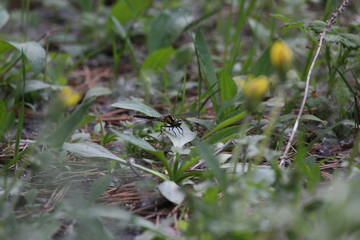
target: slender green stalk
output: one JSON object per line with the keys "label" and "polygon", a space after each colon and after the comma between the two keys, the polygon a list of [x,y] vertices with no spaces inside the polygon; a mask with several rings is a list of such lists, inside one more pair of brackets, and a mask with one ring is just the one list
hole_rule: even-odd
{"label": "slender green stalk", "polygon": [[353,144],[353,148],[348,160],[348,166],[347,164],[348,174],[352,173],[351,172],[352,168],[354,164],[355,159],[359,152],[360,142],[360,136],[359,131],[357,128],[356,137]]}
{"label": "slender green stalk", "polygon": [[14,158],[18,155],[19,151],[20,142],[21,136],[24,120],[24,115],[25,97],[24,98],[25,91],[26,71],[25,67],[26,61],[24,53],[22,51],[22,83],[20,93],[21,94],[20,107],[18,121],[17,129],[16,134],[15,143]]}

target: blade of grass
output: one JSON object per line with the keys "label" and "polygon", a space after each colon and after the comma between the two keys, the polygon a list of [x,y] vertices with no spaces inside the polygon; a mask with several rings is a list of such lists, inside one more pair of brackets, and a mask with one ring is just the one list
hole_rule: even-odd
{"label": "blade of grass", "polygon": [[[214,86],[213,90],[210,92],[212,93],[217,91],[219,87],[218,86],[218,80],[215,71],[215,67],[211,59],[211,55],[204,37],[199,28],[196,32],[195,37],[195,47],[197,55],[201,70],[202,70],[205,76],[205,80],[207,81],[208,89],[209,87]],[[211,98],[215,112],[219,108],[218,99],[217,101],[217,96],[213,95]]]}
{"label": "blade of grass", "polygon": [[246,117],[247,113],[246,111],[243,111],[238,114],[230,118],[225,120],[217,125],[215,128],[203,135],[202,139],[206,139],[206,138],[214,133],[219,130],[237,122],[241,120],[245,117]]}
{"label": "blade of grass", "polygon": [[220,167],[219,163],[215,156],[214,157],[213,152],[208,145],[198,140],[195,143],[198,152],[205,162],[205,164],[210,170],[219,184],[222,190],[224,191],[228,185],[228,182],[226,176],[224,172]]}
{"label": "blade of grass", "polygon": [[21,88],[19,85],[18,89],[20,89],[21,98],[20,103],[20,108],[18,122],[15,140],[14,159],[14,161],[19,152],[19,148],[21,136],[24,120],[24,114],[25,98],[24,93],[25,95],[25,89],[26,73],[26,69],[25,67],[26,63],[26,59],[24,54],[22,51],[22,84]]}

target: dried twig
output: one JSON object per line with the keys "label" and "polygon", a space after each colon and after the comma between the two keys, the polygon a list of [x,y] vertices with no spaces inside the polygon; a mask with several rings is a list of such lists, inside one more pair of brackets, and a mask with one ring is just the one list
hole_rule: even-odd
{"label": "dried twig", "polygon": [[319,41],[317,49],[310,66],[309,71],[307,75],[305,88],[304,95],[298,115],[291,134],[290,138],[288,142],[285,150],[282,156],[281,157],[280,165],[282,168],[285,164],[285,162],[293,140],[297,131],[298,126],[304,109],[308,93],[311,76],[314,68],[315,63],[319,55],[326,34],[334,23],[339,14],[340,14],[344,11],[345,7],[349,4],[350,0],[344,0],[340,6],[336,11],[332,13],[330,19],[327,20],[326,25],[323,31],[320,35]]}

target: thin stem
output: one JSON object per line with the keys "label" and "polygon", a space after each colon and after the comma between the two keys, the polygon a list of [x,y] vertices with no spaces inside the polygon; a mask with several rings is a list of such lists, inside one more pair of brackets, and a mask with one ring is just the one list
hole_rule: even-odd
{"label": "thin stem", "polygon": [[291,134],[290,138],[288,142],[285,150],[282,156],[281,157],[280,166],[283,167],[287,158],[287,156],[294,138],[298,128],[300,121],[305,105],[306,102],[309,89],[310,81],[315,64],[316,61],[320,53],[321,48],[326,34],[330,29],[333,23],[335,23],[335,19],[343,12],[346,6],[349,2],[349,0],[344,0],[338,10],[332,14],[331,15],[330,19],[326,22],[326,26],[323,31],[320,35],[318,46],[314,57],[311,63],[308,74],[307,75],[305,88],[304,95],[298,115]]}

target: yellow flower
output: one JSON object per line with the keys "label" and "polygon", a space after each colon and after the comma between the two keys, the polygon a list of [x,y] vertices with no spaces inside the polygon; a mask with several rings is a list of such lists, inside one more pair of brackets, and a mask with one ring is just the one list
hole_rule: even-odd
{"label": "yellow flower", "polygon": [[60,99],[64,107],[69,107],[77,104],[77,103],[81,98],[81,94],[75,91],[74,91],[69,87],[65,87],[61,90],[60,95]]}
{"label": "yellow flower", "polygon": [[293,54],[292,51],[285,42],[278,40],[272,46],[270,50],[270,59],[272,64],[276,69],[281,70],[286,70],[291,66],[293,58]]}
{"label": "yellow flower", "polygon": [[245,98],[249,100],[253,100],[260,101],[264,96],[266,92],[269,87],[269,81],[267,77],[265,76],[260,76],[255,78],[251,76],[250,76],[245,79],[243,79],[240,77],[234,77],[235,82],[242,88],[242,92]]}

